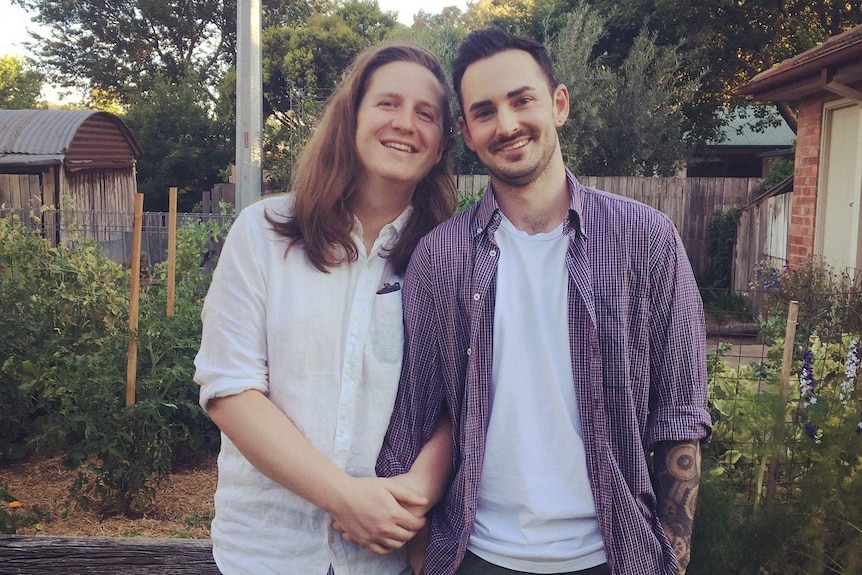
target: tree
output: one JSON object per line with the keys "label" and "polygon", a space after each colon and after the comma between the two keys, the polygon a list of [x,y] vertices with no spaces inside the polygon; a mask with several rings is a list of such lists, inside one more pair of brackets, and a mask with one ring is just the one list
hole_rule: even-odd
{"label": "tree", "polygon": [[92,88],[114,95],[121,102],[127,102],[131,95],[145,91],[162,76],[173,82],[189,76],[204,85],[211,85],[235,59],[236,29],[236,0],[96,0],[84,2],[59,2],[55,0],[12,0],[33,14],[33,20],[50,30],[45,36],[31,32],[34,41],[30,45],[50,80],[57,85],[88,90]]}
{"label": "tree", "polygon": [[230,136],[234,126],[224,124],[213,116],[208,91],[195,81],[187,80],[178,83],[161,76],[154,78],[148,91],[131,97],[125,120],[141,145],[143,152],[137,163],[138,190],[145,195],[145,207],[149,210],[166,211],[169,187],[178,187],[178,206],[181,211],[191,211],[200,200],[200,194],[222,180],[219,173],[232,162],[234,151]]}
{"label": "tree", "polygon": [[[691,3],[668,0],[589,0],[591,4],[611,15],[608,24],[608,34],[597,47],[597,52],[609,55],[618,64],[624,57],[644,23],[656,34],[659,45],[675,45],[680,42],[695,76],[702,73],[700,95],[697,106],[687,112],[696,128],[701,128],[704,137],[714,137],[717,133],[706,128],[719,126],[721,109],[738,105],[745,101],[734,93],[736,88],[749,80],[758,73],[819,44],[829,38],[862,22],[862,4],[858,1],[830,0],[777,0],[766,2],[759,0],[703,0]],[[777,104],[777,109],[795,132],[797,111],[791,102]]]}
{"label": "tree", "polygon": [[39,107],[40,103],[40,96],[44,77],[38,71],[28,67],[21,59],[13,56],[0,56],[0,108],[7,109],[25,109]]}
{"label": "tree", "polygon": [[581,172],[593,175],[617,175],[670,176],[678,173],[691,149],[687,136],[688,121],[683,112],[684,106],[696,97],[699,84],[682,74],[684,66],[682,57],[674,47],[657,46],[655,34],[643,30],[637,37],[622,66],[612,73],[613,80],[610,92],[613,97],[599,100],[608,107],[604,109],[605,125],[598,138],[595,152],[581,162]]}

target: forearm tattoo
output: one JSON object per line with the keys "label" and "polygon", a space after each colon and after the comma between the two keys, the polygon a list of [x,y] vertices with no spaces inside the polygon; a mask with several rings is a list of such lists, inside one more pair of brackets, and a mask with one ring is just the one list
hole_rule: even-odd
{"label": "forearm tattoo", "polygon": [[680,566],[680,574],[684,572],[690,560],[690,548],[701,467],[701,456],[699,442],[663,442],[657,447],[653,455],[653,482],[658,504],[658,515],[662,525],[675,550]]}

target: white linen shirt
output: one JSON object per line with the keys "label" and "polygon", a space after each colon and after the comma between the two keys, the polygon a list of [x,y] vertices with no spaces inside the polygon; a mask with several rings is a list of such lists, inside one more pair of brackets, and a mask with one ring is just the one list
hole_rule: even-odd
{"label": "white linen shirt", "polygon": [[[368,255],[363,244],[361,224],[357,220],[353,238],[359,251],[359,260],[332,268],[326,275],[307,263],[303,248],[295,246],[286,252],[287,241],[273,231],[264,214],[283,218],[291,212],[290,196],[278,196],[261,200],[241,212],[228,235],[202,310],[203,338],[195,363],[195,380],[200,386],[200,404],[206,409],[208,400],[259,389],[284,412],[314,447],[338,467],[353,476],[375,476],[374,466],[392,413],[400,372],[403,347],[401,291],[377,294],[384,284],[400,281],[380,251],[393,244],[413,208],[408,207],[396,220],[383,228]],[[344,541],[331,527],[331,517],[319,508],[262,475],[244,457],[223,433],[212,531],[213,554],[221,573],[232,575],[295,574],[325,575],[331,564],[337,575],[399,574],[408,566],[404,552],[381,556]]]}

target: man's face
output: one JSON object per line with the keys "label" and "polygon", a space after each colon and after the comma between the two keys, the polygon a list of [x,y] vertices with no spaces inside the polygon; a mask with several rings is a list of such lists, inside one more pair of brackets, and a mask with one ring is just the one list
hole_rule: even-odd
{"label": "man's face", "polygon": [[459,121],[466,146],[476,153],[495,179],[508,186],[521,187],[531,184],[545,172],[558,150],[557,129],[562,126],[568,116],[569,102],[567,89],[561,85],[551,90],[539,65],[528,52],[513,49],[502,52],[470,64],[465,71],[460,85],[463,114]]}
{"label": "man's face", "polygon": [[436,78],[427,68],[411,62],[399,61],[383,65],[372,74],[358,109],[355,142],[361,168],[358,178],[359,184],[379,188],[385,183],[398,183],[413,188],[423,179],[440,159],[445,145],[443,130],[443,104],[444,92]]}

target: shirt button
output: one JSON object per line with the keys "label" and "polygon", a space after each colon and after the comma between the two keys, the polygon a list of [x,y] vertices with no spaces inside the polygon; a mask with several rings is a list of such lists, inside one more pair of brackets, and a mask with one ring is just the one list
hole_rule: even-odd
{"label": "shirt button", "polygon": [[479,293],[475,293],[473,296],[474,301],[479,301],[480,299],[480,295]]}
{"label": "shirt button", "polygon": [[468,356],[472,355],[472,350],[471,348],[467,348],[466,352]]}
{"label": "shirt button", "polygon": [[489,254],[491,257],[495,257],[497,253],[496,250],[492,250],[494,249],[490,250]]}
{"label": "shirt button", "polygon": [[482,232],[483,228],[482,227],[478,227],[480,228],[477,228],[477,232],[476,232],[477,234]]}

